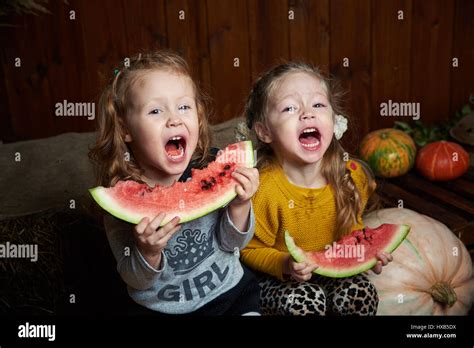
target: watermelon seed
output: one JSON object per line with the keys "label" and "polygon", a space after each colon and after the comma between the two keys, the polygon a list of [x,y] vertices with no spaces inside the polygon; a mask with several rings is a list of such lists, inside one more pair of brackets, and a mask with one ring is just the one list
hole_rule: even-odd
{"label": "watermelon seed", "polygon": [[[202,181],[201,179],[201,189],[204,190],[209,190],[213,185],[213,183],[206,181],[208,180],[203,179]],[[215,180],[213,177],[212,180],[213,178],[215,182]]]}
{"label": "watermelon seed", "polygon": [[229,170],[231,168],[230,165],[226,165],[225,167],[224,165],[224,170]]}
{"label": "watermelon seed", "polygon": [[220,174],[219,172],[219,176],[223,177],[224,176],[227,174],[225,172],[221,172]]}
{"label": "watermelon seed", "polygon": [[216,184],[216,179],[213,177],[211,177],[210,180],[212,184],[212,185]]}

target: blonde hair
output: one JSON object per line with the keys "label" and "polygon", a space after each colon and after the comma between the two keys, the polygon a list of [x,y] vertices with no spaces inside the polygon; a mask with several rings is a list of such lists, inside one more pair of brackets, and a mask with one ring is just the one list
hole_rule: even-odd
{"label": "blonde hair", "polygon": [[[148,53],[141,53],[131,58],[129,66],[114,70],[114,76],[104,90],[99,101],[98,111],[97,136],[96,143],[89,152],[89,157],[94,165],[96,180],[96,185],[107,186],[113,186],[120,180],[133,180],[143,183],[143,171],[134,159],[132,150],[124,140],[124,119],[129,107],[129,97],[130,89],[134,82],[141,77],[141,73],[152,70],[160,70],[171,71],[190,78],[194,90],[199,124],[199,139],[192,159],[203,165],[209,157],[210,135],[207,113],[210,99],[201,91],[193,80],[188,65],[184,59],[172,51],[165,50]],[[125,158],[127,151],[131,158]]]}
{"label": "blonde hair", "polygon": [[[318,78],[325,86],[329,102],[333,110],[333,120],[338,113],[349,118],[342,107],[342,98],[345,94],[340,87],[337,80],[328,78],[317,68],[309,64],[301,62],[288,62],[272,68],[260,76],[255,82],[245,105],[245,113],[248,128],[255,132],[254,126],[257,121],[267,126],[267,120],[269,100],[281,79],[288,74],[298,72],[303,72]],[[339,141],[333,136],[332,140],[322,159],[321,166],[322,174],[334,190],[337,213],[335,231],[337,240],[351,231],[351,227],[357,222],[357,216],[363,213],[363,206],[361,195],[354,182],[343,158],[345,152]],[[275,155],[270,145],[261,141],[255,133],[257,140],[258,161],[257,165],[260,170],[276,159]],[[369,197],[374,193],[376,185],[373,174],[368,166],[358,159],[368,178]],[[351,156],[352,159],[357,159]]]}

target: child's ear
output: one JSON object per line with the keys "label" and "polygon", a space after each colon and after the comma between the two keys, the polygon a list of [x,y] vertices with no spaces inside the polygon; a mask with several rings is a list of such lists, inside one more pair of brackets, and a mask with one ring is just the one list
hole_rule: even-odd
{"label": "child's ear", "polygon": [[259,139],[260,140],[265,143],[271,143],[272,141],[272,139],[270,131],[269,132],[268,127],[261,122],[256,122],[254,126],[256,134]]}

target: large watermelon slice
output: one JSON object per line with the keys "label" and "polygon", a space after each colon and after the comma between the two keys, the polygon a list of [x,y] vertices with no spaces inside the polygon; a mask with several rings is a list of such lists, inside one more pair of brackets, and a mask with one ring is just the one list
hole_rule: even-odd
{"label": "large watermelon slice", "polygon": [[344,237],[339,241],[327,246],[324,251],[312,252],[303,250],[297,246],[287,230],[285,233],[285,241],[290,254],[298,262],[305,262],[318,265],[314,273],[333,278],[340,278],[352,276],[371,269],[377,263],[376,254],[378,251],[393,252],[406,237],[410,229],[409,225],[383,224],[378,227],[373,229],[366,227],[362,230],[357,230]]}
{"label": "large watermelon slice", "polygon": [[104,209],[117,218],[136,224],[144,217],[154,218],[160,212],[167,213],[161,224],[166,224],[175,216],[179,216],[182,223],[196,219],[224,206],[236,197],[235,187],[236,181],[230,174],[238,167],[246,167],[250,168],[254,166],[254,160],[253,149],[251,141],[243,141],[229,146],[219,152],[214,162],[209,163],[205,169],[192,169],[191,180],[184,182],[177,182],[167,187],[157,185],[153,187],[130,180],[126,181],[120,181],[112,188],[96,187],[89,190],[95,201]]}

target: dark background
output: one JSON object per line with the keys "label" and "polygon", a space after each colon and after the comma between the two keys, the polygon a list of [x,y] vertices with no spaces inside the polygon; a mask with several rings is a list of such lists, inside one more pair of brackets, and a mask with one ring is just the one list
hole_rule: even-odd
{"label": "dark background", "polygon": [[[380,117],[380,103],[388,100],[421,103],[421,121],[430,123],[444,121],[469,100],[474,72],[474,1],[468,0],[356,0],[309,1],[305,0],[177,0],[167,1],[145,0],[127,1],[123,0],[89,1],[51,1],[44,5],[51,13],[36,15],[12,15],[2,20],[1,35],[0,75],[2,83],[0,90],[1,140],[7,142],[46,137],[70,131],[83,132],[94,130],[95,122],[83,117],[55,117],[54,112],[56,102],[95,102],[114,68],[119,62],[143,49],[172,48],[183,54],[195,71],[195,75],[215,100],[215,115],[211,121],[215,124],[238,116],[253,79],[265,69],[282,59],[305,59],[338,76],[349,91],[347,106],[354,120],[352,133],[357,133],[356,142],[370,130],[393,126],[393,122],[408,117]],[[350,67],[342,67],[343,57],[350,58]],[[459,68],[452,67],[453,56],[459,58]],[[14,67],[15,57],[21,57],[21,68]],[[179,20],[179,10],[185,10],[185,20]],[[234,58],[240,58],[240,67],[234,67]],[[403,11],[404,20],[397,20],[399,10]],[[70,11],[75,11],[75,20],[69,20]],[[294,20],[288,20],[290,10],[294,11]]]}
{"label": "dark background", "polygon": [[[283,59],[304,59],[339,77],[348,92],[347,107],[354,120],[344,141],[355,139],[347,148],[352,152],[361,138],[371,130],[393,126],[394,121],[410,121],[408,117],[380,117],[380,102],[421,102],[421,120],[429,124],[445,121],[464,105],[474,90],[474,0],[314,0],[174,0],[170,1],[144,0],[74,0],[58,1],[43,4],[50,13],[8,15],[0,18],[0,141],[5,143],[48,137],[66,132],[89,132],[95,130],[95,122],[83,117],[55,117],[55,104],[59,102],[96,102],[106,82],[120,62],[142,50],[170,48],[182,53],[194,70],[194,75],[215,100],[215,114],[211,121],[215,124],[238,117],[255,76]],[[0,271],[0,283],[8,292],[9,304],[0,303],[0,313],[61,313],[76,314],[121,313],[129,298],[118,273],[100,222],[74,214],[54,212],[2,223],[2,231],[11,231],[11,241],[20,236],[26,240],[44,228],[44,220],[51,221],[48,255],[41,258],[46,266],[15,263],[24,269]],[[474,175],[472,171],[464,178],[438,187],[411,177],[399,185],[392,182],[380,187],[397,199],[402,197],[412,209],[454,222],[450,227],[472,231],[472,204],[449,193],[455,192],[472,200]],[[46,273],[41,280],[22,274],[31,268],[31,274]],[[77,295],[76,305],[69,304],[70,293]],[[463,243],[473,246],[472,232]],[[459,67],[452,67],[453,57],[459,58]],[[350,67],[343,67],[344,57],[349,58]],[[179,20],[179,10],[184,10],[185,20]],[[21,58],[21,67],[14,66],[16,57]],[[288,20],[289,11],[294,11],[294,20]],[[240,67],[234,67],[234,58],[239,58]],[[405,19],[397,20],[400,9]],[[70,11],[74,11],[75,20],[70,20]]]}

